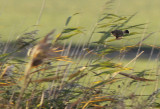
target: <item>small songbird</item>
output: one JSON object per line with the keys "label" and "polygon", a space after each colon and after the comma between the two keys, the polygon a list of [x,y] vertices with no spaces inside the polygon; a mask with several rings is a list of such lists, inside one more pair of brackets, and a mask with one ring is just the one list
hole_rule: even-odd
{"label": "small songbird", "polygon": [[129,34],[129,31],[127,30],[124,31],[120,30],[115,30],[110,32],[117,38],[115,39],[118,39],[122,37],[126,34]]}

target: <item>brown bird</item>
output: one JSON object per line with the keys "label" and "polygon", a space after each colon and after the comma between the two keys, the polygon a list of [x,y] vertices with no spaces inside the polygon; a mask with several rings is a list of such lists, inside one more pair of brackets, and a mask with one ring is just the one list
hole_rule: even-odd
{"label": "brown bird", "polygon": [[129,34],[129,31],[127,30],[124,31],[120,30],[115,30],[110,32],[117,38],[115,39],[118,39],[122,37],[126,34]]}

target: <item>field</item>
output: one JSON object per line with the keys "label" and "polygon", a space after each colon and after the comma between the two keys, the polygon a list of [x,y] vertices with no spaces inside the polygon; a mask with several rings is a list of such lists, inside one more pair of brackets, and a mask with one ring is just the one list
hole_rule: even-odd
{"label": "field", "polygon": [[[132,1],[126,0],[65,0],[61,1],[37,0],[0,0],[0,44],[1,48],[0,55],[0,108],[4,109],[9,108],[21,109],[22,108],[35,108],[40,109],[44,108],[49,109],[102,109],[109,108],[122,109],[127,108],[131,109],[156,108],[160,108],[160,103],[159,94],[160,90],[159,79],[159,44],[160,46],[159,29],[160,26],[159,21],[159,0],[154,0],[154,2],[150,0],[136,0]],[[125,35],[122,39],[116,39],[110,32],[116,29],[124,30],[128,29],[130,33]]]}
{"label": "field", "polygon": [[[105,2],[107,1],[103,0],[86,0],[77,1],[69,0],[71,1],[66,0],[60,1],[50,1],[40,0],[42,1],[34,0],[35,1],[29,0],[25,1],[19,0],[15,1],[1,0],[1,4],[0,5],[1,9],[0,14],[1,12],[0,23],[0,32],[2,36],[2,40],[14,39],[28,29],[31,30],[37,29],[41,31],[39,31],[39,36],[42,36],[46,34],[46,33],[54,28],[59,32],[63,29],[64,25],[65,22],[67,18],[75,13],[81,13],[71,20],[73,20],[70,25],[73,26],[81,27],[85,27],[86,31],[85,36],[88,36],[92,30],[94,25],[96,24],[97,20],[103,12]],[[137,14],[129,23],[133,24],[137,23],[135,24],[147,23],[147,24],[143,26],[146,28],[145,32],[158,32],[153,36],[154,38],[152,39],[158,38],[159,33],[158,33],[160,25],[159,22],[159,17],[157,13],[159,12],[159,7],[158,5],[160,1],[158,0],[154,0],[154,2],[153,2],[149,0],[133,1],[124,0],[122,1],[118,0],[113,3],[112,9],[114,14],[123,15],[131,15],[137,12]],[[95,37],[95,40],[99,39],[100,35],[98,33]],[[153,44],[154,42],[153,40],[148,39],[149,44]],[[157,44],[160,42],[155,42]],[[143,30],[142,35],[144,34]],[[81,36],[83,40],[83,36]],[[44,9],[43,7],[44,4]],[[37,26],[32,26],[35,25]],[[78,39],[77,37],[76,40]]]}

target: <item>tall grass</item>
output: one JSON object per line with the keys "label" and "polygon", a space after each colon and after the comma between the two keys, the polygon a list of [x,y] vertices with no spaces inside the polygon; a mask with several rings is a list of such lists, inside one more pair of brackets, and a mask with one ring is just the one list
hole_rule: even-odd
{"label": "tall grass", "polygon": [[[151,108],[160,106],[158,95],[160,91],[158,87],[159,77],[159,52],[155,60],[157,63],[153,69],[146,69],[142,71],[136,72],[134,67],[129,67],[130,64],[136,64],[138,58],[143,55],[144,51],[140,51],[143,43],[148,37],[152,36],[153,32],[143,36],[139,42],[128,45],[124,43],[134,39],[131,35],[138,36],[143,30],[145,33],[145,23],[132,25],[127,25],[131,20],[136,17],[136,14],[128,16],[123,16],[112,13],[112,10],[108,11],[108,8],[112,6],[114,2],[110,0],[106,4],[103,14],[99,18],[90,32],[90,36],[86,44],[79,43],[73,46],[71,41],[66,44],[66,40],[79,35],[85,36],[85,27],[70,27],[69,25],[73,17],[79,13],[74,14],[68,17],[61,33],[55,34],[55,30],[51,31],[44,37],[39,40],[37,37],[37,30],[25,33],[18,37],[15,44],[13,45],[15,49],[8,53],[1,53],[0,58],[1,69],[0,78],[0,108],[13,108],[17,109],[30,108],[59,109],[79,109],[96,108],[100,109],[109,108],[115,108],[119,109],[130,108]],[[118,40],[110,34],[112,31],[117,29],[124,30],[128,29],[131,33],[123,37],[122,39]],[[121,63],[125,57],[126,53],[130,52],[134,47],[138,47],[137,53],[134,58],[124,65]],[[25,59],[22,59],[14,57],[20,52],[24,52],[24,51],[28,50],[28,54],[25,52]],[[95,43],[92,40],[96,34],[101,34],[101,37]],[[120,41],[124,41],[123,45],[116,47],[111,44]],[[152,46],[152,50],[149,57],[152,57],[153,52],[156,46]],[[109,57],[109,55],[113,55],[116,51],[116,56]],[[1,45],[5,48],[7,46]],[[40,19],[39,16],[37,23]],[[150,62],[151,58],[147,61]],[[42,11],[43,9],[43,4],[42,5]]]}

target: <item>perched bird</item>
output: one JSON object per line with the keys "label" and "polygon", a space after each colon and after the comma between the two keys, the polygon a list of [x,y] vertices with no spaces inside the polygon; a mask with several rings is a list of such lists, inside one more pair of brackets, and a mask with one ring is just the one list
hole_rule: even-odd
{"label": "perched bird", "polygon": [[117,38],[115,39],[118,39],[122,37],[126,34],[129,34],[129,31],[127,30],[124,31],[120,30],[115,30],[110,32]]}

